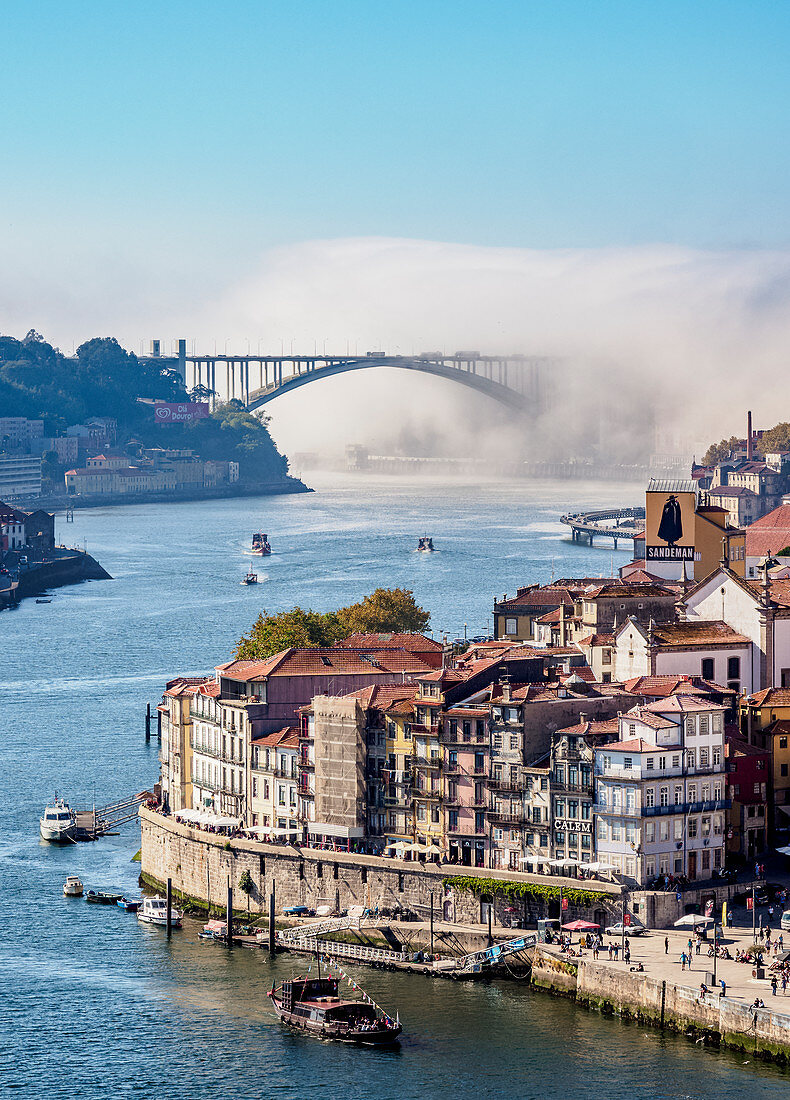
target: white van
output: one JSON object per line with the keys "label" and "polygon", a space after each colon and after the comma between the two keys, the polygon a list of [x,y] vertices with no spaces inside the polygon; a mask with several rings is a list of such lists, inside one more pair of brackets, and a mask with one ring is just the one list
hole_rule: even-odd
{"label": "white van", "polygon": [[789,910],[782,913],[780,924],[781,929],[784,930],[790,931],[790,910]]}

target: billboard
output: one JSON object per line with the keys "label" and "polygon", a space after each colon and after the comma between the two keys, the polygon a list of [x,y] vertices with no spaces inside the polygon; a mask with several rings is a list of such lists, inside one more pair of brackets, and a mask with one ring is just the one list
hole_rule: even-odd
{"label": "billboard", "polygon": [[692,491],[648,491],[646,501],[645,544],[647,562],[673,561],[682,562],[696,560],[694,543],[696,494]]}
{"label": "billboard", "polygon": [[187,423],[198,419],[207,418],[210,414],[210,408],[208,402],[192,403],[168,403],[156,401],[154,405],[155,422],[160,423]]}

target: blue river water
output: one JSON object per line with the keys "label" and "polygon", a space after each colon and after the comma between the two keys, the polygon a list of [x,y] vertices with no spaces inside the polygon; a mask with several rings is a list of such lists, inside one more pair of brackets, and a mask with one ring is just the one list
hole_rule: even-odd
{"label": "blue river water", "polygon": [[[373,971],[356,972],[362,984],[404,1023],[405,1037],[399,1053],[352,1050],[290,1035],[274,1019],[265,994],[273,981],[300,966],[287,956],[272,963],[263,952],[224,948],[199,941],[194,921],[168,940],[119,909],[90,906],[60,894],[65,875],[77,872],[87,885],[137,892],[139,832],[130,824],[118,836],[61,850],[39,842],[37,824],[43,806],[57,789],[78,805],[102,804],[151,785],[157,775],[157,744],[143,742],[143,712],[172,674],[206,671],[229,656],[234,642],[259,612],[299,605],[323,610],[358,599],[378,585],[406,585],[433,615],[433,628],[453,636],[488,631],[493,598],[524,583],[571,575],[609,574],[629,555],[572,544],[557,518],[566,509],[640,503],[639,485],[413,480],[326,474],[312,478],[318,492],[307,495],[79,511],[72,526],[59,521],[59,539],[93,552],[115,579],[56,590],[49,605],[29,601],[0,615],[0,823],[0,1096],[38,1097],[255,1098],[476,1098],[498,1097],[733,1098],[750,1091],[765,1097],[787,1096],[790,1074],[742,1055],[707,1050],[686,1041],[601,1018],[512,982],[465,986]],[[266,529],[276,552],[264,562],[245,553],[253,530]],[[440,551],[432,555],[413,554],[418,536],[428,533]],[[246,589],[239,581],[250,567],[258,571],[262,583]]]}

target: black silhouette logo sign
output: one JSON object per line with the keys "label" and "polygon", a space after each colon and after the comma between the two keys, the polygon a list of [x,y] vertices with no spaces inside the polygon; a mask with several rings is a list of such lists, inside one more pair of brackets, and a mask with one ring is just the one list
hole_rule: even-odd
{"label": "black silhouette logo sign", "polygon": [[646,561],[694,561],[694,512],[695,494],[690,492],[664,493],[648,492],[646,524]]}

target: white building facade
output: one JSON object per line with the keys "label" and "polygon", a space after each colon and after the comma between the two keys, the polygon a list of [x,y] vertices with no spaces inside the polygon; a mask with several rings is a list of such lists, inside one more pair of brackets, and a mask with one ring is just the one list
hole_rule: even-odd
{"label": "white building facade", "polygon": [[684,876],[690,880],[707,878],[724,865],[726,800],[724,746],[724,707],[689,696],[673,696],[620,715],[620,741],[596,750],[596,802],[595,807],[596,859],[610,864],[629,881],[644,887],[658,876]]}

